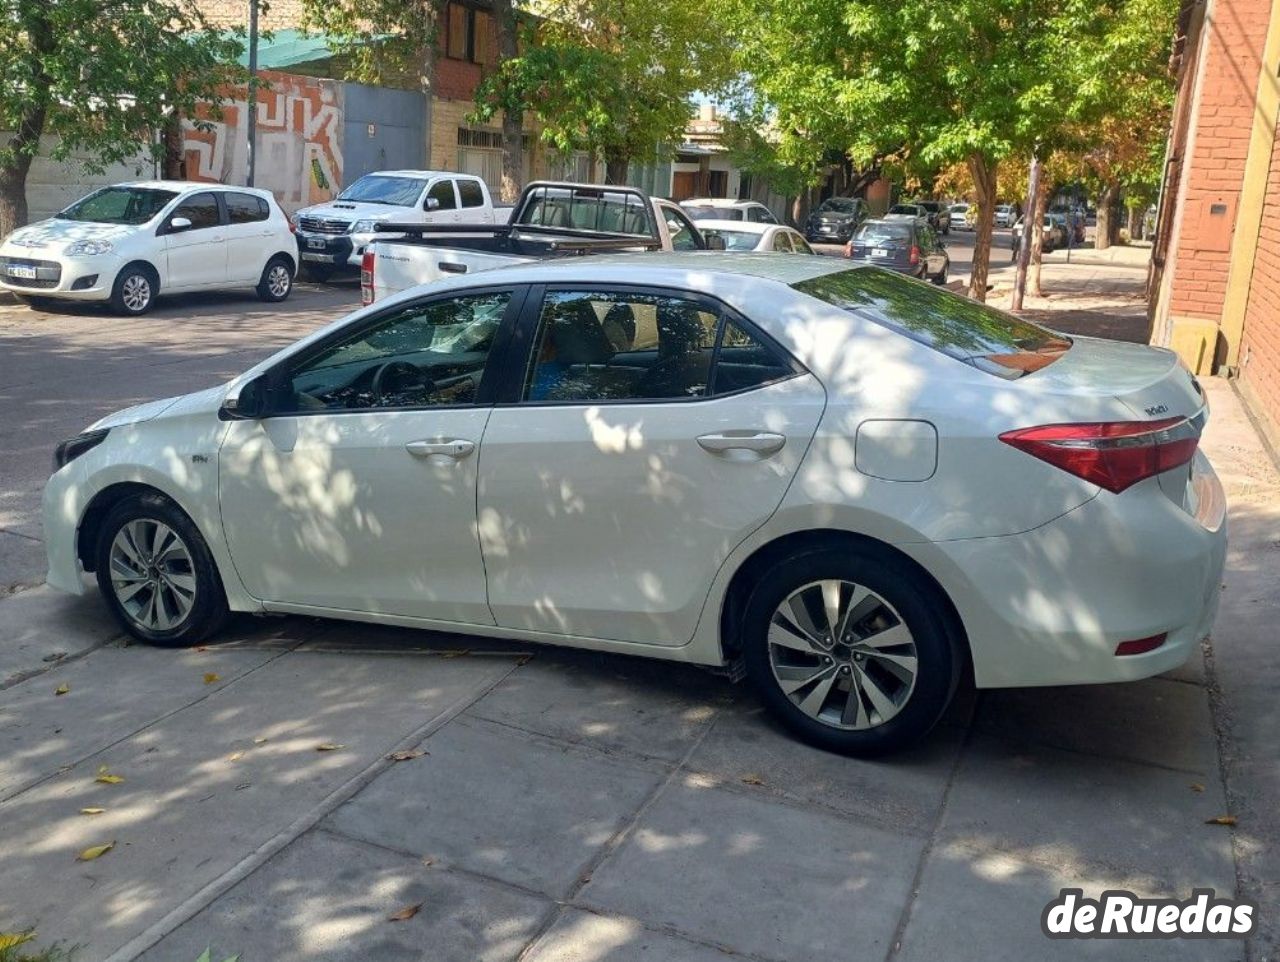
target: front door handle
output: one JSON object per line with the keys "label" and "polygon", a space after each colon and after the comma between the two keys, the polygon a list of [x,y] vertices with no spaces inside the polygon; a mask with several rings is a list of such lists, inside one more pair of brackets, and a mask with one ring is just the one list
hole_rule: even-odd
{"label": "front door handle", "polygon": [[420,440],[408,442],[405,446],[407,451],[413,456],[422,458],[438,455],[461,461],[475,450],[475,442],[463,439],[441,439],[439,440]]}
{"label": "front door handle", "polygon": [[730,432],[701,435],[696,440],[704,450],[716,454],[727,454],[739,451],[753,453],[766,458],[782,449],[786,442],[785,436],[776,433],[760,432]]}

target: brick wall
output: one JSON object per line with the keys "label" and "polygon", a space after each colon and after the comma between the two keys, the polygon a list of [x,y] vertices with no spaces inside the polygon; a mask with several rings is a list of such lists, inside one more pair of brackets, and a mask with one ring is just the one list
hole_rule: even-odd
{"label": "brick wall", "polygon": [[1273,147],[1266,195],[1245,320],[1240,356],[1240,376],[1249,387],[1273,425],[1280,426],[1280,138]]}
{"label": "brick wall", "polygon": [[[213,26],[229,28],[237,27],[248,28],[247,0],[198,0],[197,6]],[[303,14],[303,0],[270,0],[269,9],[260,8],[259,27],[262,31],[296,28],[301,26]]]}
{"label": "brick wall", "polygon": [[1271,0],[1212,0],[1207,40],[1199,83],[1197,113],[1185,183],[1169,307],[1172,316],[1221,319],[1227,281],[1231,239],[1250,137],[1263,46],[1270,17]]}

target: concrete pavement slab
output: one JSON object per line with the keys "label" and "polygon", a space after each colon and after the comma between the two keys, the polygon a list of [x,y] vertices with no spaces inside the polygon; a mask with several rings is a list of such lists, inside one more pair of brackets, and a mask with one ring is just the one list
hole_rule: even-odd
{"label": "concrete pavement slab", "polygon": [[558,897],[568,892],[584,869],[622,827],[665,776],[661,768],[620,761],[479,720],[459,719],[424,743],[431,755],[390,770],[326,820],[325,826],[350,837],[377,843]]}
{"label": "concrete pavement slab", "polygon": [[909,892],[923,842],[887,832],[856,820],[711,787],[694,774],[673,783],[644,814],[624,844],[597,868],[577,899],[581,905],[627,916],[733,950],[783,962],[814,959],[880,959],[887,953]]}
{"label": "concrete pavement slab", "polygon": [[[42,937],[83,944],[85,957],[98,961],[145,935],[247,862],[266,857],[355,791],[369,774],[391,764],[383,757],[406,738],[461,709],[510,669],[510,661],[468,659],[455,660],[289,654],[46,782],[0,804],[0,863],[6,867],[0,893],[0,918],[20,928],[39,922]],[[76,861],[82,849],[114,841],[114,849],[95,861]],[[106,785],[95,780],[100,764],[125,781]],[[103,815],[79,814],[83,807],[105,808]],[[317,751],[324,744],[343,746],[330,751]]]}
{"label": "concrete pavement slab", "polygon": [[[220,960],[237,953],[243,962],[502,962],[514,960],[552,908],[550,903],[508,887],[423,865],[421,860],[314,830],[280,853],[243,882],[137,958],[141,962],[193,962],[206,947],[214,947],[213,958]],[[392,922],[387,917],[411,904],[421,906],[413,918]]]}
{"label": "concrete pavement slab", "polygon": [[96,595],[72,596],[43,585],[0,597],[0,689],[32,674],[49,669],[59,656],[72,656],[81,654],[123,634]]}
{"label": "concrete pavement slab", "polygon": [[44,582],[46,567],[45,545],[38,539],[38,532],[23,532],[0,530],[0,590],[33,587]]}
{"label": "concrete pavement slab", "polygon": [[[162,718],[209,697],[275,657],[271,652],[172,651],[142,646],[121,647],[115,644],[63,665],[46,674],[0,693],[0,800],[11,797],[37,781],[53,775],[138,732]],[[203,680],[209,672],[220,679],[209,685]],[[64,695],[55,694],[63,685],[69,689]]]}
{"label": "concrete pavement slab", "polygon": [[691,666],[583,652],[548,652],[514,672],[467,713],[572,743],[586,743],[607,751],[621,751],[677,763],[714,718],[717,705],[733,698],[735,691],[727,681]]}
{"label": "concrete pavement slab", "polygon": [[741,789],[746,781],[764,783],[754,787],[756,791],[796,799],[839,812],[869,818],[887,828],[923,836],[935,820],[962,736],[961,730],[940,725],[921,744],[904,753],[883,760],[860,760],[832,754],[801,743],[766,716],[759,706],[749,702],[721,713],[709,734],[692,754],[685,767]]}
{"label": "concrete pavement slab", "polygon": [[994,690],[981,694],[975,727],[1015,740],[1171,768],[1216,778],[1218,769],[1217,749],[1207,692],[1194,684],[1157,678],[1132,683],[1070,687]]}
{"label": "concrete pavement slab", "polygon": [[624,917],[591,913],[570,909],[536,942],[522,962],[726,962],[726,953],[719,948],[693,943],[669,934],[646,929],[636,920]]}
{"label": "concrete pavement slab", "polygon": [[1227,812],[1221,784],[1217,777],[1195,781],[1184,773],[1045,748],[1025,746],[977,735],[969,744],[956,775],[937,837],[938,844],[954,851],[969,851],[977,861],[994,852],[1025,862],[1049,865],[1082,882],[1100,878],[1119,879],[1148,893],[1186,897],[1194,887],[1211,887],[1225,895],[1235,888],[1230,832],[1204,822]]}

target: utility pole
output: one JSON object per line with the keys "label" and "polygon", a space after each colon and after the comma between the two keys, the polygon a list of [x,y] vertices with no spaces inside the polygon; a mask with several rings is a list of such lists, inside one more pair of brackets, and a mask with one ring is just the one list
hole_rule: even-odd
{"label": "utility pole", "polygon": [[246,185],[252,187],[255,179],[256,111],[256,90],[258,51],[258,0],[248,0],[248,66],[249,78],[247,90],[247,124]]}
{"label": "utility pole", "polygon": [[1030,167],[1028,198],[1023,217],[1023,229],[1020,239],[1014,288],[1011,305],[1013,311],[1018,312],[1022,311],[1031,247],[1031,241],[1033,226],[1032,222],[1036,213],[1041,171],[1038,156],[1033,154]]}

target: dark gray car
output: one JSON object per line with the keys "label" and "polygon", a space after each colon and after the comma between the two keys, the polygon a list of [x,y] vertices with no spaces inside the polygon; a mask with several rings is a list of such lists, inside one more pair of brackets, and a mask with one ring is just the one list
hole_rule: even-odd
{"label": "dark gray car", "polygon": [[853,260],[872,264],[942,285],[946,283],[949,269],[949,255],[933,229],[922,220],[867,220],[856,232],[845,248],[845,256]]}
{"label": "dark gray car", "polygon": [[833,197],[826,200],[810,214],[803,233],[810,242],[834,242],[843,243],[849,240],[856,229],[868,216],[867,204],[861,198]]}

